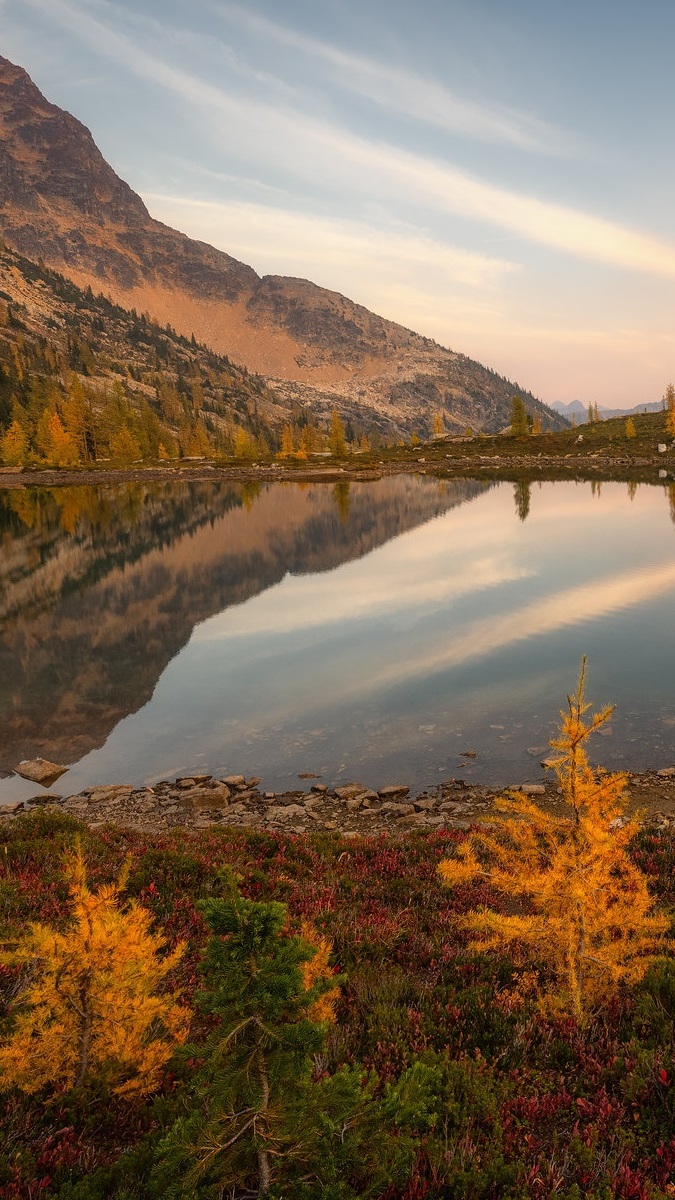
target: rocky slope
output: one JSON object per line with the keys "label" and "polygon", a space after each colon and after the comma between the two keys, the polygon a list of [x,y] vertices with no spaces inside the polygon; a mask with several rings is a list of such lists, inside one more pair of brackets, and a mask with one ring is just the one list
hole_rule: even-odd
{"label": "rocky slope", "polygon": [[[87,129],[74,117],[48,102],[23,70],[0,57],[0,233],[7,243],[31,259],[42,260],[78,283],[172,326],[285,387],[286,400],[322,410],[335,406],[391,436],[415,432],[428,437],[436,414],[441,412],[451,433],[468,426],[495,432],[508,423],[515,384],[462,355],[372,313],[343,296],[301,279],[267,276],[261,279],[250,267],[153,219],[138,195],[105,162]],[[523,394],[530,412],[540,414],[544,428],[561,428],[566,422],[528,393]]]}
{"label": "rocky slope", "polygon": [[35,417],[38,406],[59,395],[62,400],[72,392],[72,380],[77,376],[99,413],[113,393],[121,391],[136,410],[145,401],[164,424],[176,430],[181,423],[196,422],[223,436],[241,427],[253,433],[266,432],[272,437],[291,416],[287,405],[258,377],[168,326],[162,327],[140,315],[78,286],[55,271],[0,244],[0,437],[14,415],[14,402]]}

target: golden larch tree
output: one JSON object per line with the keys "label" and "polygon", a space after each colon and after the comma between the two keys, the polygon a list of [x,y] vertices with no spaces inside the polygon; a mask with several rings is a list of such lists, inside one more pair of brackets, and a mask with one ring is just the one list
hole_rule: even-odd
{"label": "golden larch tree", "polygon": [[66,868],[71,882],[72,918],[63,933],[41,924],[32,924],[14,948],[0,954],[0,962],[27,968],[26,985],[17,1002],[18,1013],[11,1037],[0,1048],[0,1086],[4,1091],[14,1087],[31,1094],[51,1084],[62,1092],[98,1080],[123,1096],[148,1094],[159,1085],[162,1069],[176,1045],[186,1039],[191,1013],[171,994],[157,994],[163,980],[184,954],[183,944],[163,956],[164,940],[150,931],[151,913],[132,902],[123,907],[119,896],[126,878],[93,892],[87,887],[85,865],[79,848],[67,857]]}
{"label": "golden larch tree", "polygon": [[282,429],[281,445],[278,457],[285,458],[294,456],[296,452],[296,448],[294,432],[291,425],[287,424]]}
{"label": "golden larch tree", "polygon": [[586,739],[609,720],[613,709],[608,706],[585,720],[590,705],[584,700],[585,659],[574,696],[568,696],[568,710],[561,713],[560,735],[550,743],[560,752],[553,764],[568,812],[561,817],[544,811],[526,796],[516,794],[495,804],[502,814],[483,829],[472,832],[454,857],[438,865],[443,882],[452,887],[481,877],[519,906],[521,912],[501,913],[486,907],[462,919],[475,936],[470,946],[478,950],[510,947],[545,968],[536,984],[543,1011],[573,1015],[580,1024],[624,987],[637,983],[658,956],[668,948],[664,937],[670,923],[666,915],[657,912],[644,875],[633,862],[627,849],[638,823],[625,817],[625,775],[590,768],[585,750]]}
{"label": "golden larch tree", "polygon": [[675,386],[670,382],[666,389],[663,400],[666,411],[666,432],[675,438]]}
{"label": "golden larch tree", "polygon": [[[303,962],[300,968],[304,990],[309,991],[319,982],[323,983],[334,976],[329,962],[333,949],[332,943],[317,931],[310,921],[303,919],[301,923],[301,938],[315,949],[314,957]],[[311,1022],[320,1023],[335,1024],[335,1006],[340,994],[340,988],[336,986],[323,992],[308,1010],[308,1017]]]}
{"label": "golden larch tree", "polygon": [[333,409],[331,413],[329,436],[329,449],[332,455],[340,457],[345,455],[347,451],[345,428],[341,418],[337,410]]}
{"label": "golden larch tree", "polygon": [[17,420],[13,420],[9,428],[0,440],[0,458],[7,464],[13,466],[24,464],[27,460],[29,448],[28,438],[21,425]]}

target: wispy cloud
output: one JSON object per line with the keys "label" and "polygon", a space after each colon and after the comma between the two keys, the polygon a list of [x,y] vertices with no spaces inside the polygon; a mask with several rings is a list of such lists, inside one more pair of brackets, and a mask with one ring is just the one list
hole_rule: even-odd
{"label": "wispy cloud", "polygon": [[496,225],[515,233],[520,239],[544,245],[554,250],[620,268],[675,278],[675,245],[623,227],[609,220],[490,184],[450,165],[380,142],[371,141],[290,108],[256,101],[226,91],[152,55],[69,0],[25,0],[33,8],[68,25],[72,33],[94,45],[97,52],[115,59],[122,67],[164,87],[197,108],[216,136],[227,116],[226,144],[242,155],[254,151],[255,155],[314,184],[320,178],[325,188],[338,189],[365,201],[395,193],[400,200],[424,206],[433,212]]}
{"label": "wispy cloud", "polygon": [[319,217],[272,206],[240,202],[207,201],[158,193],[143,193],[146,203],[163,221],[189,227],[195,235],[240,255],[259,269],[272,273],[295,273],[311,261],[317,268],[342,269],[352,274],[374,270],[385,275],[387,285],[411,286],[421,271],[426,272],[427,283],[434,292],[436,278],[447,289],[459,283],[472,288],[491,289],[517,267],[508,261],[465,251],[443,244],[413,229],[391,223],[377,228],[365,222]]}
{"label": "wispy cloud", "polygon": [[474,139],[521,148],[551,155],[572,152],[571,136],[531,115],[515,111],[505,106],[487,106],[456,94],[437,81],[425,78],[410,70],[365,58],[304,34],[235,5],[207,0],[207,7],[213,12],[283,46],[293,48],[330,70],[333,81],[343,88],[354,92],[393,112],[406,115],[438,128]]}

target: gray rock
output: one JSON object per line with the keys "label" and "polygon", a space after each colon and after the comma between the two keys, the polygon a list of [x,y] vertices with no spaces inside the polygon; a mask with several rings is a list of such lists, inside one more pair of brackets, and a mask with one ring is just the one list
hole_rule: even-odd
{"label": "gray rock", "polygon": [[378,790],[379,799],[391,799],[396,796],[408,796],[410,788],[406,785],[388,785]]}
{"label": "gray rock", "polygon": [[90,789],[81,795],[87,798],[89,803],[98,803],[109,800],[116,799],[122,800],[130,798],[135,789],[130,785],[102,785]]}
{"label": "gray rock", "polygon": [[387,801],[382,807],[380,811],[384,814],[389,814],[395,817],[400,817],[410,815],[415,812],[414,804],[409,804],[393,801]]}
{"label": "gray rock", "polygon": [[345,801],[352,798],[357,795],[361,794],[368,790],[363,785],[356,783],[351,783],[335,788],[334,791],[335,795],[341,800]]}
{"label": "gray rock", "polygon": [[216,783],[215,786],[197,786],[186,793],[184,798],[192,802],[199,803],[207,803],[211,802],[215,805],[226,803],[230,800],[232,794],[229,787],[223,783]]}
{"label": "gray rock", "polygon": [[413,801],[416,812],[430,812],[434,810],[438,807],[438,801],[433,798],[424,798]]}
{"label": "gray rock", "polygon": [[0,815],[10,816],[23,810],[24,808],[24,801],[13,801],[11,802],[6,802],[0,805]]}
{"label": "gray rock", "polygon": [[53,793],[45,793],[31,797],[27,802],[28,805],[33,806],[42,806],[52,804],[62,805],[64,803],[64,799],[62,795]]}
{"label": "gray rock", "polygon": [[267,811],[267,819],[270,821],[287,821],[296,818],[303,818],[307,815],[304,807],[296,804],[271,806]]}
{"label": "gray rock", "polygon": [[519,790],[526,795],[544,795],[546,792],[546,787],[542,784],[533,784],[525,783],[520,786]]}
{"label": "gray rock", "polygon": [[221,781],[229,787],[235,788],[246,785],[246,781],[244,775],[233,775],[228,777],[224,777]]}

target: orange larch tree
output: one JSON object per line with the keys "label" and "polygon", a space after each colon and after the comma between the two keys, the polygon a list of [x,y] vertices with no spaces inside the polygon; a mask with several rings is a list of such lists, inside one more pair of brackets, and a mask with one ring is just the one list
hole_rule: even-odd
{"label": "orange larch tree", "polygon": [[119,898],[126,879],[92,892],[87,886],[84,862],[79,848],[66,859],[72,898],[72,918],[63,933],[41,924],[32,924],[17,945],[0,955],[0,962],[27,967],[26,985],[17,1002],[18,1011],[12,1035],[0,1048],[0,1089],[16,1088],[30,1094],[50,1085],[63,1092],[98,1080],[123,1096],[148,1094],[159,1085],[162,1068],[174,1050],[187,1036],[190,1013],[172,994],[157,994],[162,982],[184,953],[182,944],[163,956],[163,937],[150,931],[151,914],[133,902],[123,907]]}
{"label": "orange larch tree", "polygon": [[482,950],[510,947],[520,951],[520,959],[542,965],[538,975],[528,971],[527,978],[535,978],[541,1007],[547,1012],[573,1015],[581,1024],[624,987],[637,983],[668,946],[665,936],[671,921],[656,909],[644,875],[632,861],[628,848],[638,824],[626,816],[625,775],[590,768],[584,746],[590,735],[607,722],[613,710],[610,706],[584,720],[590,706],[584,699],[585,659],[575,695],[568,696],[568,710],[562,713],[560,735],[550,743],[560,754],[553,764],[568,811],[560,816],[543,810],[526,796],[517,794],[496,803],[502,815],[461,843],[455,858],[442,861],[438,868],[443,882],[452,887],[481,877],[521,908],[519,912],[502,913],[486,907],[462,919],[475,936],[471,947]]}

